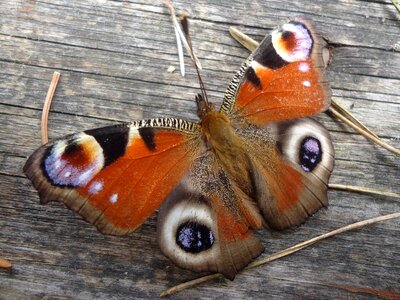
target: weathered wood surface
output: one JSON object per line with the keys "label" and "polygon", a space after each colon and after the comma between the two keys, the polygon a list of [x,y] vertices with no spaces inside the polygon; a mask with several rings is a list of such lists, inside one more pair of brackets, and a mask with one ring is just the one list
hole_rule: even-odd
{"label": "weathered wood surface", "polygon": [[[58,70],[62,75],[50,114],[49,127],[50,138],[121,121],[160,116],[183,117],[196,120],[194,96],[198,91],[194,69],[189,66],[184,79],[178,72],[167,73],[168,66],[178,67],[174,33],[167,10],[161,1],[152,4],[148,1],[7,0],[0,2],[0,256],[11,260],[15,266],[12,271],[0,270],[0,298],[8,299],[41,298],[121,299],[139,297],[156,297],[165,288],[199,276],[194,273],[177,268],[160,253],[155,240],[155,215],[135,233],[125,237],[103,236],[78,216],[60,204],[40,206],[36,192],[22,173],[22,167],[28,155],[40,145],[40,112],[53,71]],[[375,1],[214,1],[176,1],[176,9],[187,9],[191,15],[193,43],[204,68],[203,75],[210,97],[219,102],[228,82],[248,53],[229,36],[227,27],[234,25],[258,40],[272,28],[292,17],[302,15],[314,20],[319,30],[332,44],[334,57],[328,73],[335,97],[393,146],[400,147],[399,119],[400,113],[400,52],[400,15],[389,0]],[[177,295],[173,298],[290,298],[376,298],[400,299],[400,220],[396,219],[331,238],[298,253],[254,270],[242,273],[233,281],[210,282]],[[399,191],[400,160],[369,142],[324,113],[317,117],[331,131],[336,151],[336,167],[330,182],[350,184]],[[283,232],[258,233],[266,246],[266,255],[317,235],[353,222],[400,210],[400,200],[331,190],[329,194],[330,207],[318,213],[301,227]]]}

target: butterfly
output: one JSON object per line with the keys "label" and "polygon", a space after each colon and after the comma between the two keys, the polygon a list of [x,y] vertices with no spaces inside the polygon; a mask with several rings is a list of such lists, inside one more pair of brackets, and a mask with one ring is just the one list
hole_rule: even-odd
{"label": "butterfly", "polygon": [[180,267],[199,272],[219,272],[232,281],[239,271],[265,250],[253,231],[265,228],[280,230],[301,224],[321,207],[327,206],[327,184],[334,165],[334,151],[328,131],[318,122],[307,117],[320,113],[330,106],[331,91],[325,76],[322,52],[325,44],[309,20],[295,19],[272,31],[242,65],[228,86],[219,110],[203,94],[196,97],[200,122],[193,122],[176,118],[155,118],[84,131],[61,138],[42,146],[31,155],[24,166],[24,172],[39,192],[41,204],[60,200],[105,234],[124,235],[136,230],[151,214],[160,209],[157,224],[158,242],[162,252]]}

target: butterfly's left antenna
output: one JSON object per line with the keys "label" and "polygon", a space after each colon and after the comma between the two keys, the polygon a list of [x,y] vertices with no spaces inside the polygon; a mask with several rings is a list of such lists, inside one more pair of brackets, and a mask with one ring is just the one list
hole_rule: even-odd
{"label": "butterfly's left antenna", "polygon": [[[200,93],[196,98],[196,101],[199,109],[203,111],[205,108],[207,111],[207,107],[209,107],[209,103],[205,87],[201,77],[200,72],[195,60],[193,58],[192,60],[193,62],[197,73],[201,91],[201,95]],[[191,58],[195,57],[193,51],[192,44],[189,32],[189,28],[188,15],[187,13],[183,13],[180,17],[181,24],[187,41],[191,52],[192,53]],[[202,105],[206,105],[203,109],[201,102],[206,102]]]}
{"label": "butterfly's left antenna", "polygon": [[[198,115],[200,116],[210,110],[210,106],[206,92],[204,84],[200,75],[199,69],[202,69],[200,62],[194,53],[189,32],[188,14],[185,11],[180,17],[180,21],[183,29],[183,33],[176,18],[175,11],[171,0],[166,0],[165,2],[170,11],[173,22],[178,44],[182,42],[189,54],[193,62],[198,76],[200,86],[201,94],[196,95],[196,102],[198,109]],[[183,57],[182,53],[179,52],[182,47],[178,47],[182,76],[184,74],[184,70],[183,60],[182,62]]]}

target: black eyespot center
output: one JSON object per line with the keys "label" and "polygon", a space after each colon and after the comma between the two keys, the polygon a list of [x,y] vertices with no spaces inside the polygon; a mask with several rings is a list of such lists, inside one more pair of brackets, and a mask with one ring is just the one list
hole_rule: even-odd
{"label": "black eyespot center", "polygon": [[82,150],[82,146],[79,144],[74,140],[69,140],[68,142],[67,140],[67,145],[64,150],[64,155],[71,155],[78,152]]}
{"label": "black eyespot center", "polygon": [[299,159],[300,165],[305,172],[312,172],[315,168],[320,162],[322,158],[322,153],[323,153],[321,145],[321,143],[317,138],[309,136],[308,136],[303,139],[303,140],[300,147],[299,155]]}
{"label": "black eyespot center", "polygon": [[285,40],[286,40],[290,39],[293,35],[294,33],[292,31],[288,31],[286,30],[281,33],[281,38]]}
{"label": "black eyespot center", "polygon": [[176,234],[176,242],[178,246],[186,252],[195,254],[207,250],[211,248],[215,240],[212,230],[205,225],[193,221],[189,221],[181,224],[178,228]]}

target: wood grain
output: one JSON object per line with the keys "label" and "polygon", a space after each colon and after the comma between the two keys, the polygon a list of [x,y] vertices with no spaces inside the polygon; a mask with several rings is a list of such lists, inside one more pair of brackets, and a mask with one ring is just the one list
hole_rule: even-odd
{"label": "wood grain", "polygon": [[[40,145],[40,113],[53,71],[60,71],[62,75],[53,103],[49,121],[50,139],[78,131],[123,121],[160,116],[172,116],[196,120],[194,96],[199,91],[194,69],[188,64],[186,77],[182,78],[178,71],[167,73],[168,66],[178,67],[175,39],[169,15],[161,0],[151,4],[147,1],[8,0],[0,2],[0,165],[0,257],[13,261],[12,271],[0,269],[0,298],[7,299],[91,299],[155,298],[166,288],[199,275],[177,268],[161,254],[155,241],[155,215],[137,231],[126,237],[104,236],[60,204],[39,205],[38,195],[21,171],[28,155]],[[187,9],[191,15],[191,30],[195,50],[203,65],[203,77],[210,99],[219,104],[229,81],[248,53],[228,35],[228,26],[236,26],[258,41],[273,28],[291,18],[301,15],[313,19],[318,29],[329,41],[333,49],[333,61],[327,70],[334,96],[387,142],[400,148],[399,120],[400,112],[400,52],[400,15],[389,0],[369,1],[346,0],[342,1],[227,1],[203,0],[194,3],[190,1],[175,1],[176,10]],[[399,219],[375,225],[326,240],[296,254],[240,275],[233,281],[211,282],[174,296],[178,299],[197,298],[271,298],[275,299],[302,298],[364,299],[377,298],[400,299],[400,223]],[[400,161],[384,150],[370,143],[339,122],[324,114],[317,117],[330,130],[336,151],[336,165],[331,182],[399,191]],[[313,217],[301,227],[281,232],[258,232],[269,254],[328,231],[360,220],[400,210],[400,202],[395,199],[329,190],[330,206]]]}

